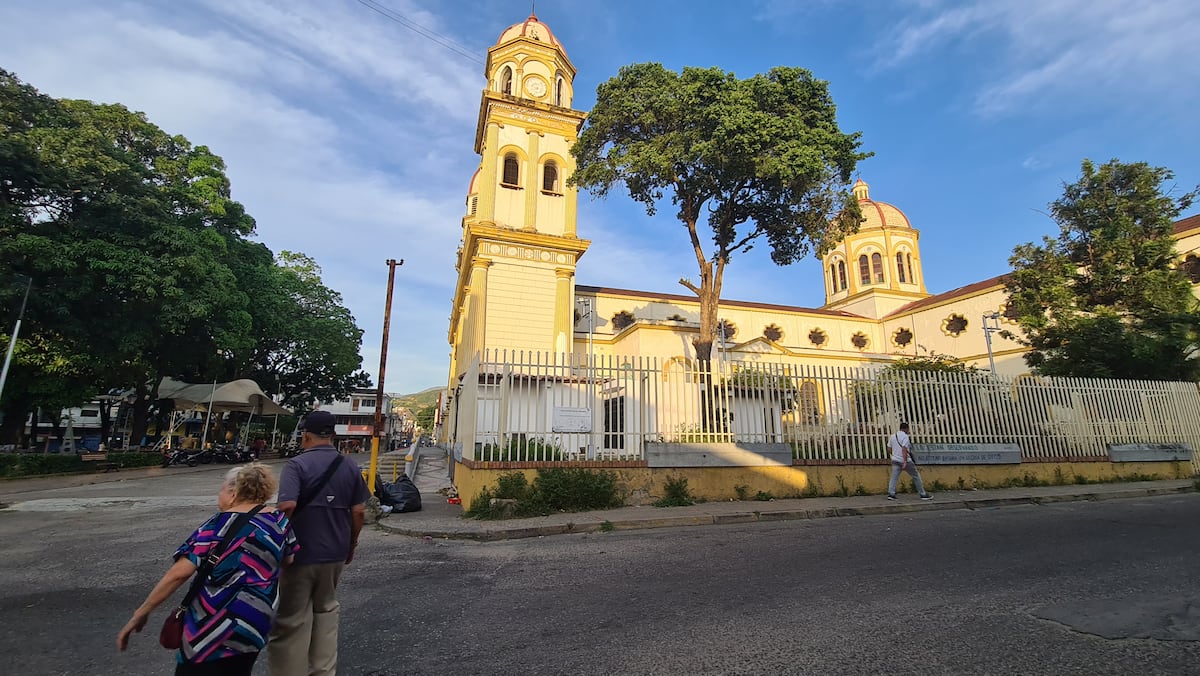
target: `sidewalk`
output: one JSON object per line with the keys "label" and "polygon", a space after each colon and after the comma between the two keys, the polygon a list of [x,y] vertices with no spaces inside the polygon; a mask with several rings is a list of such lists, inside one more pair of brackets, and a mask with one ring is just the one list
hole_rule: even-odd
{"label": "sidewalk", "polygon": [[543,517],[490,521],[464,519],[461,505],[450,505],[436,490],[450,486],[444,450],[434,447],[422,447],[413,479],[422,495],[422,511],[388,515],[378,521],[378,527],[392,533],[411,536],[488,541],[562,534],[688,526],[906,513],[958,509],[981,509],[1012,505],[1132,498],[1193,492],[1195,488],[1193,479],[1124,483],[1076,485],[968,491],[952,491],[936,494],[932,502],[923,502],[914,494],[901,494],[897,502],[888,502],[883,495],[755,501],[710,502],[684,507],[659,508],[651,506],[639,506],[589,512],[555,514]]}

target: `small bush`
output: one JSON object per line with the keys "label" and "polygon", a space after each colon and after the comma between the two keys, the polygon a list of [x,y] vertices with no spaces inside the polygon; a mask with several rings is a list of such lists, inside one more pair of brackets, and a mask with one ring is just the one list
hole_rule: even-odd
{"label": "small bush", "polygon": [[496,508],[491,504],[494,499],[517,501],[511,513],[515,518],[544,515],[554,512],[573,512],[606,509],[621,506],[623,501],[618,492],[615,473],[571,468],[538,470],[537,476],[531,486],[522,472],[512,472],[501,474],[497,479],[497,485],[494,491],[486,487],[482,489],[464,516],[479,519],[503,518],[502,510]]}
{"label": "small bush", "polygon": [[570,512],[612,508],[620,506],[624,503],[618,493],[616,476],[613,472],[571,468],[540,469],[532,487],[531,502],[539,504],[547,511],[563,511]]}
{"label": "small bush", "polygon": [[858,484],[855,489],[854,495],[859,496],[865,496],[869,495],[869,493],[862,484]]}
{"label": "small bush", "polygon": [[565,459],[562,449],[552,441],[548,441],[537,437],[531,438],[523,434],[511,436],[503,446],[489,443],[484,445],[478,453],[478,460],[490,462],[552,461],[561,461]]}
{"label": "small bush", "polygon": [[601,532],[611,532],[615,530],[615,525],[610,521],[606,520],[600,524],[600,528],[599,528]]}
{"label": "small bush", "polygon": [[745,501],[749,499],[749,490],[750,490],[748,485],[735,485],[734,490],[738,500]]}
{"label": "small bush", "polygon": [[524,500],[528,499],[531,487],[528,482],[527,478],[523,472],[509,472],[500,475],[497,479],[495,498],[503,499]]}
{"label": "small bush", "polygon": [[771,501],[776,498],[769,492],[765,491],[758,491],[755,496],[755,501]]}
{"label": "small bush", "polygon": [[695,504],[695,499],[691,494],[688,488],[688,480],[684,477],[675,477],[667,479],[664,485],[664,496],[654,503],[654,506],[660,507],[687,506]]}
{"label": "small bush", "polygon": [[1089,480],[1086,476],[1079,474],[1074,474],[1074,483],[1078,485],[1085,485],[1091,482]]}
{"label": "small bush", "polygon": [[1059,486],[1064,485],[1068,483],[1066,476],[1061,467],[1056,466],[1054,470],[1052,484]]}
{"label": "small bush", "polygon": [[13,478],[17,477],[85,472],[87,468],[78,456],[73,454],[57,454],[23,453],[21,454],[7,454],[0,456],[0,476]]}
{"label": "small bush", "polygon": [[120,467],[136,467],[157,466],[162,464],[162,455],[157,452],[134,452],[112,453],[107,453],[107,461],[116,464]]}

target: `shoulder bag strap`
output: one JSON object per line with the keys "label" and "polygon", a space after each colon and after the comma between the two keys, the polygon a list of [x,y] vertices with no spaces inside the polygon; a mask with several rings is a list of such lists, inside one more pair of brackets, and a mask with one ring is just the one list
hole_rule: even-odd
{"label": "shoulder bag strap", "polygon": [[297,511],[305,507],[315,499],[318,493],[323,490],[340,466],[344,456],[339,453],[326,469],[324,473],[310,489],[299,496],[296,509]]}
{"label": "shoulder bag strap", "polygon": [[201,586],[235,538],[241,533],[245,526],[266,505],[259,505],[250,511],[239,514],[230,524],[218,545],[209,551],[199,566],[189,590],[180,604],[180,608],[185,608],[193,601]]}

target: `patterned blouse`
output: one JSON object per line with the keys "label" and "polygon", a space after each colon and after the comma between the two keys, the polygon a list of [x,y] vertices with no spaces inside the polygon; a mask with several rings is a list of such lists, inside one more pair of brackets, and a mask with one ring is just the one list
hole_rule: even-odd
{"label": "patterned blouse", "polygon": [[[242,535],[234,539],[185,613],[183,639],[178,661],[192,663],[205,662],[243,654],[260,652],[265,646],[277,607],[278,583],[283,561],[299,548],[287,517],[282,512],[264,512],[257,513],[242,529]],[[175,559],[185,556],[198,567],[211,549],[217,546],[238,514],[233,512],[221,512],[212,517],[192,534],[174,554]]]}

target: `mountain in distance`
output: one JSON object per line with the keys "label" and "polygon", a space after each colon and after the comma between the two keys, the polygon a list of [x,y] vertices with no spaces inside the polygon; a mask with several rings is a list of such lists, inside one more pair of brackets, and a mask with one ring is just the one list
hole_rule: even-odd
{"label": "mountain in distance", "polygon": [[435,386],[416,393],[408,394],[395,394],[389,395],[392,399],[392,408],[406,408],[415,411],[425,406],[436,405],[438,397],[443,388]]}

